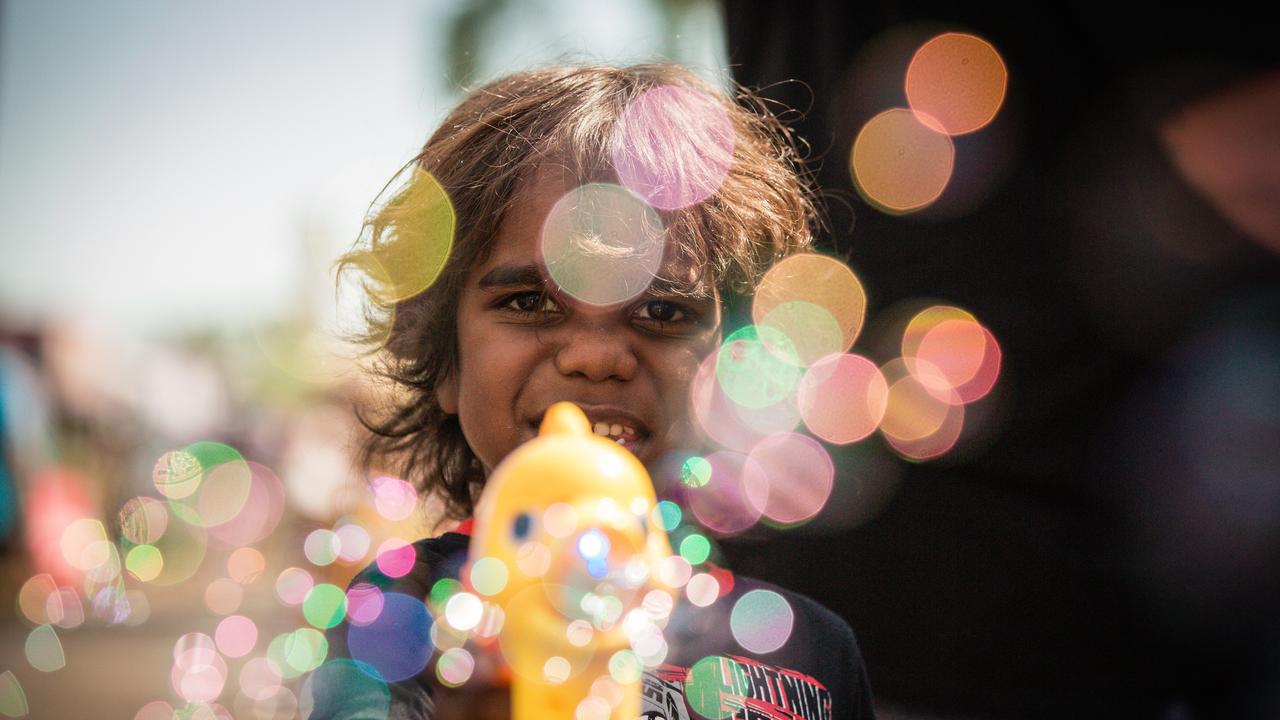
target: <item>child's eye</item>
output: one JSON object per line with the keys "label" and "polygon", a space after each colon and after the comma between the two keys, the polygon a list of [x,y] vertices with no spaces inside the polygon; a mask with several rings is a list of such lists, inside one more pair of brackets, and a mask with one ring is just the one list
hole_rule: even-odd
{"label": "child's eye", "polygon": [[504,297],[498,304],[501,308],[523,314],[553,313],[559,312],[560,308],[552,298],[545,292],[533,291],[526,291]]}
{"label": "child's eye", "polygon": [[688,315],[682,307],[675,303],[661,300],[645,302],[636,311],[637,319],[650,321],[658,323],[668,323],[679,322],[687,319]]}

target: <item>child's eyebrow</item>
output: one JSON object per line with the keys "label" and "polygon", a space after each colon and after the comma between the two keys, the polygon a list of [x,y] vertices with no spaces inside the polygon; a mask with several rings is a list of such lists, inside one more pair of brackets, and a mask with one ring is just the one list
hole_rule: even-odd
{"label": "child's eyebrow", "polygon": [[518,286],[523,287],[541,287],[547,284],[545,279],[537,266],[529,264],[530,265],[501,265],[490,270],[478,280],[478,286],[483,289]]}
{"label": "child's eyebrow", "polygon": [[682,297],[699,300],[710,299],[714,297],[714,293],[708,284],[699,280],[672,279],[661,276],[654,276],[648,291],[650,295]]}
{"label": "child's eyebrow", "polygon": [[[547,288],[552,285],[536,265],[526,264],[522,265],[500,265],[486,272],[478,281],[479,289],[488,290],[513,287],[523,287]],[[655,275],[648,290],[649,295],[683,297],[700,300],[713,298],[714,294],[706,284],[697,280],[674,279]]]}

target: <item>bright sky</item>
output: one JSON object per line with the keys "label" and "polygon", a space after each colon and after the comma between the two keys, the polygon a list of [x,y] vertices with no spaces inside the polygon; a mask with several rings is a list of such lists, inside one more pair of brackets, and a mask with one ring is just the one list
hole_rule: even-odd
{"label": "bright sky", "polygon": [[[218,2],[9,0],[0,19],[0,316],[37,319],[59,316],[141,328],[186,328],[233,325],[278,316],[307,288],[329,287],[321,273],[333,256],[352,245],[368,203],[391,175],[407,161],[453,102],[441,54],[444,26],[460,1],[392,0],[222,0]],[[645,0],[542,2],[513,2],[485,35],[482,71],[489,74],[565,57],[616,60],[646,59],[672,44]],[[719,33],[714,17],[703,14],[674,42],[680,60],[717,66]]]}

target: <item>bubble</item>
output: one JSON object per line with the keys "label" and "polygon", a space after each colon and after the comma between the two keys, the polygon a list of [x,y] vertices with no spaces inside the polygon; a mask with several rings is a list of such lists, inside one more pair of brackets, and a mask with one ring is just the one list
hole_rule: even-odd
{"label": "bubble", "polygon": [[[769,436],[758,443],[748,456],[748,466],[753,464],[762,470],[767,479],[765,501],[759,508],[763,515],[776,522],[788,525],[803,522],[815,516],[826,503],[831,494],[834,482],[834,464],[826,451],[816,440],[800,434],[787,433]],[[749,500],[759,500],[758,496],[747,495]]]}
{"label": "bubble", "polygon": [[681,482],[686,485],[692,487],[701,487],[707,484],[710,480],[711,470],[711,466],[704,458],[697,456],[692,456],[685,461],[681,468]]}
{"label": "bubble", "polygon": [[46,609],[49,623],[65,629],[74,629],[84,623],[84,610],[78,594],[71,588],[64,587],[49,595],[46,604]]}
{"label": "bubble", "polygon": [[914,461],[924,461],[938,457],[950,451],[956,444],[962,432],[964,424],[964,406],[959,404],[948,404],[946,414],[941,423],[934,431],[924,437],[900,438],[886,435],[885,439],[892,449],[904,458]]}
{"label": "bubble", "polygon": [[276,581],[276,594],[284,604],[291,606],[300,606],[315,583],[313,578],[307,571],[300,568],[290,567],[281,572]]}
{"label": "bubble", "polygon": [[541,238],[541,256],[551,280],[567,294],[582,302],[600,306],[614,305],[636,297],[647,289],[661,265],[665,248],[665,232],[660,218],[654,210],[624,188],[612,184],[594,183],[580,186],[568,192],[550,210],[543,226]]}
{"label": "bubble", "polygon": [[490,596],[497,595],[506,587],[509,577],[507,566],[499,559],[494,557],[484,557],[475,561],[470,570],[470,578],[471,586],[482,595]]}
{"label": "bubble", "polygon": [[652,513],[654,522],[666,532],[670,533],[676,529],[680,524],[682,517],[682,511],[679,505],[670,501],[664,500],[657,503]]}
{"label": "bubble", "polygon": [[686,595],[692,604],[699,607],[707,607],[714,603],[718,598],[720,594],[719,582],[711,575],[707,573],[699,573],[692,577],[686,587]]}
{"label": "bubble", "polygon": [[548,506],[544,513],[543,525],[549,535],[556,538],[565,539],[577,529],[579,519],[577,510],[571,505],[557,502]]}
{"label": "bubble", "polygon": [[258,632],[256,624],[246,616],[240,615],[231,615],[221,620],[217,627],[214,636],[217,648],[223,655],[233,658],[243,657],[252,651],[257,642]]}
{"label": "bubble", "polygon": [[131,612],[129,600],[122,583],[118,580],[90,592],[94,615],[110,624],[120,624],[128,618]]}
{"label": "bubble", "polygon": [[429,632],[429,638],[436,649],[442,651],[457,647],[464,647],[472,638],[470,631],[460,631],[451,627],[447,621],[441,615],[434,613],[432,614],[438,620],[431,625]]}
{"label": "bubble", "polygon": [[200,657],[216,652],[216,644],[212,637],[204,633],[192,632],[180,636],[174,645],[172,654],[176,664],[183,656],[198,650]]}
{"label": "bubble", "polygon": [[669,648],[661,629],[651,623],[631,635],[630,639],[636,659],[644,666],[655,667],[665,661]]}
{"label": "bubble", "polygon": [[28,579],[19,590],[18,597],[18,605],[23,616],[34,625],[42,625],[51,623],[48,612],[49,599],[56,594],[58,589],[51,575],[47,574],[38,574]]}
{"label": "bubble", "polygon": [[384,600],[382,590],[369,583],[362,582],[356,584],[346,591],[348,621],[354,625],[367,625],[375,621],[382,611]]}
{"label": "bubble", "polygon": [[412,569],[416,560],[416,549],[399,538],[392,538],[383,542],[378,548],[375,562],[380,571],[389,578],[398,578],[408,574]]}
{"label": "bubble", "polygon": [[505,612],[502,606],[492,602],[484,602],[480,621],[475,629],[475,634],[481,638],[490,638],[498,636],[505,622]]}
{"label": "bubble", "polygon": [[803,372],[793,343],[784,333],[772,327],[749,325],[736,331],[725,340],[716,356],[716,377],[725,395],[738,404],[750,408],[761,408],[776,404],[790,394]]}
{"label": "bubble", "polygon": [[674,588],[682,587],[689,581],[692,571],[689,561],[678,555],[671,555],[659,562],[657,573],[658,579],[669,587]]}
{"label": "bubble", "polygon": [[350,625],[348,629],[348,645],[352,657],[373,667],[387,682],[396,682],[416,675],[424,668],[434,649],[429,636],[431,620],[424,603],[420,600],[400,593],[384,592],[384,607],[377,619],[365,626]]}
{"label": "bubble", "polygon": [[330,708],[341,707],[352,698],[359,698],[360,718],[371,720],[387,720],[390,710],[390,688],[376,668],[367,663],[341,658],[325,662],[304,683],[299,704],[302,717],[309,717],[316,706]]}
{"label": "bubble", "polygon": [[311,563],[318,566],[326,566],[333,563],[337,559],[340,547],[337,536],[333,531],[326,529],[317,529],[309,533],[304,542],[304,554]]}
{"label": "bubble", "polygon": [[185,498],[193,494],[198,487],[203,475],[203,469],[195,454],[182,450],[166,452],[159,458],[154,466],[152,475],[153,483],[160,494],[172,500]]}
{"label": "bubble", "polygon": [[797,254],[783,259],[770,268],[759,284],[752,305],[752,318],[756,324],[770,326],[786,334],[794,343],[800,364],[807,366],[819,358],[848,350],[861,332],[865,320],[866,294],[861,283],[849,267],[836,259],[817,254]]}
{"label": "bubble", "polygon": [[723,702],[722,691],[727,685],[724,679],[728,676],[723,667],[722,657],[708,656],[699,660],[689,669],[684,686],[684,697],[689,706],[699,715],[710,720],[722,720],[731,716],[736,711]]}
{"label": "bubble", "polygon": [[747,651],[762,654],[772,652],[783,646],[791,635],[794,619],[792,608],[781,595],[773,591],[760,589],[748,591],[735,602],[730,618],[730,627],[735,640]]}
{"label": "bubble", "polygon": [[628,650],[616,651],[611,657],[608,664],[610,676],[618,683],[627,684],[638,682],[643,672],[643,666],[635,652]]}
{"label": "bubble", "polygon": [[273,661],[265,657],[258,657],[247,661],[241,669],[239,677],[240,690],[252,699],[265,700],[269,698],[281,687],[282,677],[279,666]]}
{"label": "bubble", "polygon": [[159,576],[163,568],[163,557],[156,547],[144,544],[133,547],[126,555],[125,566],[132,575],[142,582],[148,582]]}
{"label": "bubble", "polygon": [[605,701],[610,708],[615,708],[623,701],[623,689],[612,677],[605,675],[601,675],[594,680],[589,690],[590,696],[596,697]]}
{"label": "bubble", "polygon": [[192,703],[211,703],[222,693],[227,676],[226,663],[214,648],[200,645],[190,647],[176,656],[170,675],[171,684],[175,692],[186,701]]}
{"label": "bubble", "polygon": [[228,578],[217,578],[207,586],[204,596],[206,606],[214,613],[218,615],[230,615],[239,609],[244,597],[243,586]]}
{"label": "bubble", "polygon": [[256,581],[265,568],[265,559],[261,552],[251,547],[239,547],[228,556],[227,567],[230,578],[241,585],[249,585]]}
{"label": "bubble", "polygon": [[209,534],[228,546],[243,546],[257,543],[265,539],[274,532],[282,516],[285,503],[285,491],[282,482],[270,468],[252,461],[248,461],[248,493],[242,509],[238,514],[222,523],[210,528]]}
{"label": "bubble", "polygon": [[1002,362],[1002,351],[998,342],[990,330],[985,327],[981,327],[984,339],[983,361],[970,380],[954,387],[955,392],[962,402],[967,403],[974,402],[986,396],[993,388],[998,378]]}
{"label": "bubble", "polygon": [[661,589],[654,589],[646,593],[641,604],[642,609],[653,622],[662,622],[669,618],[674,607],[674,600],[669,593]]}
{"label": "bubble", "polygon": [[157,700],[148,703],[141,708],[135,715],[133,720],[173,720],[176,716],[174,708],[168,703],[164,701]]}
{"label": "bubble", "polygon": [[[898,358],[882,367],[889,389],[885,415],[880,426],[881,432],[888,438],[908,441],[921,439],[932,435],[941,428],[953,404],[937,397],[938,390],[946,385],[946,381],[936,369],[922,361],[915,361],[916,374],[909,371],[903,359]],[[929,378],[928,385],[920,381],[919,376],[927,373]]]}
{"label": "bubble", "polygon": [[202,461],[203,479],[192,495],[170,503],[173,512],[187,522],[209,528],[229,522],[238,516],[250,498],[253,484],[253,470],[237,453],[237,458],[221,461],[215,465],[204,464],[222,457],[216,454]]}
{"label": "bubble", "polygon": [[950,137],[923,124],[914,112],[896,107],[876,115],[863,126],[854,142],[851,157],[851,168],[857,189],[867,202],[888,213],[899,214],[921,209],[939,198],[950,180],[954,164],[954,148]]}
{"label": "bubble", "polygon": [[342,589],[332,584],[325,583],[316,585],[309,591],[302,605],[304,618],[313,626],[323,630],[335,626],[344,620],[347,610],[347,601],[346,596]]}
{"label": "bubble", "polygon": [[622,183],[653,206],[666,210],[683,208],[705,200],[716,193],[728,174],[734,156],[735,132],[722,100],[703,91],[688,87],[665,85],[646,90],[628,105],[616,127],[613,142],[613,165]]}
{"label": "bubble", "polygon": [[691,413],[707,436],[725,448],[746,452],[759,439],[771,433],[790,431],[798,425],[800,416],[794,401],[794,392],[789,392],[776,403],[758,408],[744,407],[733,400],[721,388],[716,373],[721,351],[717,350],[702,361],[691,385],[690,403]]}
{"label": "bubble", "polygon": [[471,631],[479,622],[483,612],[483,603],[478,596],[466,592],[459,592],[451,596],[445,605],[445,618],[449,625],[455,629],[462,631]]}
{"label": "bubble", "polygon": [[888,385],[878,367],[868,359],[855,354],[838,354],[825,357],[812,364],[799,383],[797,402],[806,426],[814,435],[834,444],[848,444],[865,438],[875,431],[883,418],[888,400]]}
{"label": "bubble", "polygon": [[385,222],[379,229],[385,231],[369,254],[359,260],[359,267],[369,276],[371,293],[384,306],[416,296],[434,282],[451,252],[455,229],[455,214],[447,193],[432,174],[415,166],[410,180],[379,213],[379,218]]}
{"label": "bubble", "polygon": [[585,647],[590,643],[594,636],[594,630],[591,624],[583,620],[574,620],[566,627],[566,637],[570,644],[576,647]]}
{"label": "bubble", "polygon": [[679,549],[679,553],[684,557],[693,565],[698,565],[706,561],[710,554],[711,549],[711,545],[706,537],[698,533],[694,532],[689,534],[680,542]]}
{"label": "bubble", "polygon": [[371,542],[368,532],[358,524],[348,523],[340,526],[335,533],[339,547],[339,559],[347,563],[354,563],[360,561],[367,555]]}
{"label": "bubble", "polygon": [[543,677],[548,683],[555,684],[560,684],[566,681],[570,676],[572,669],[571,665],[566,658],[558,656],[553,656],[548,658],[543,667]]}
{"label": "bubble", "polygon": [[429,596],[429,600],[432,606],[436,608],[443,607],[446,602],[454,595],[463,590],[462,585],[457,579],[445,577],[435,582],[430,591]]}
{"label": "bubble", "polygon": [[465,648],[452,648],[442,653],[437,663],[436,670],[437,676],[441,683],[448,687],[459,687],[470,679],[475,667],[475,661],[472,655]]}
{"label": "bubble", "polygon": [[230,520],[243,508],[248,497],[251,483],[251,472],[242,455],[233,447],[213,441],[198,441],[179,451],[167,453],[157,464],[152,476],[157,489],[170,500],[169,510],[188,523],[207,528]]}
{"label": "bubble", "polygon": [[25,645],[25,655],[32,667],[43,672],[53,672],[59,670],[65,666],[66,662],[61,642],[53,628],[49,625],[42,625],[33,629],[27,637]]}
{"label": "bubble", "polygon": [[580,556],[589,562],[593,560],[602,560],[608,556],[610,549],[610,543],[608,537],[597,529],[591,529],[581,534],[578,539],[577,550]]}
{"label": "bubble", "polygon": [[111,544],[107,539],[105,529],[100,521],[88,517],[72,521],[64,530],[61,536],[61,549],[64,560],[74,568],[84,571],[90,571],[107,562],[111,552]]}
{"label": "bubble", "polygon": [[521,573],[529,577],[541,577],[548,572],[551,560],[551,553],[549,548],[541,542],[535,541],[524,542],[517,550],[516,557],[516,564]]}
{"label": "bubble", "polygon": [[152,544],[163,535],[168,524],[169,515],[165,504],[151,497],[139,496],[128,500],[122,507],[119,513],[121,533],[125,539],[136,545]]}
{"label": "bubble", "polygon": [[393,522],[406,519],[412,515],[417,506],[418,500],[417,492],[411,484],[403,480],[387,476],[379,476],[370,481],[370,488],[373,495],[375,508],[381,516]]}
{"label": "bubble", "polygon": [[688,506],[703,526],[720,534],[731,535],[745,531],[757,522],[761,515],[760,508],[766,504],[768,495],[768,477],[759,466],[746,455],[730,451],[719,451],[706,457],[713,469],[710,483],[704,487],[688,492]]}
{"label": "bubble", "polygon": [[268,648],[268,657],[274,661],[281,670],[282,676],[289,678],[297,677],[313,670],[323,663],[328,653],[328,642],[322,632],[312,628],[300,628],[291,632],[277,636]]}
{"label": "bubble", "polygon": [[592,696],[588,696],[580,701],[576,707],[574,713],[574,720],[609,720],[612,709],[607,701],[601,698]]}
{"label": "bubble", "polygon": [[925,309],[914,316],[905,329],[902,346],[904,363],[909,371],[937,398],[950,403],[975,401],[989,393],[997,378],[1001,362],[1001,351],[993,335],[969,313],[961,309],[943,305],[937,305]]}
{"label": "bubble", "polygon": [[971,133],[984,127],[994,118],[1004,101],[1008,77],[1006,66],[999,54],[989,42],[973,35],[950,32],[934,37],[919,48],[912,58],[906,74],[905,88],[909,104],[932,129],[952,135]]}

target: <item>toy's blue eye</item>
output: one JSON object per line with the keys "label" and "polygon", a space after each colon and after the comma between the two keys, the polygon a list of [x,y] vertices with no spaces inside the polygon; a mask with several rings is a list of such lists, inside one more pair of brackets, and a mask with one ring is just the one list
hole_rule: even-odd
{"label": "toy's blue eye", "polygon": [[513,531],[514,537],[518,540],[522,540],[529,534],[531,522],[531,519],[528,513],[520,513],[515,518],[513,522]]}

